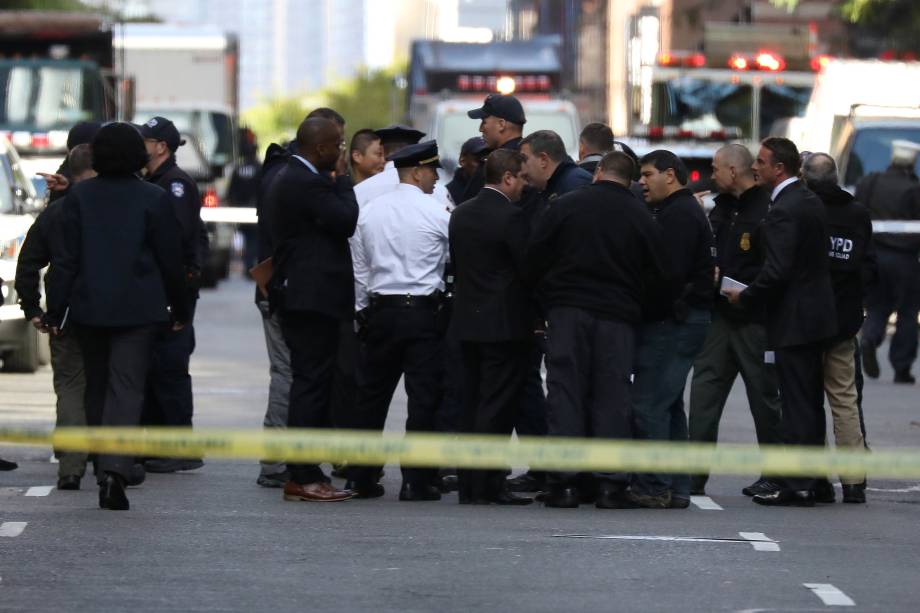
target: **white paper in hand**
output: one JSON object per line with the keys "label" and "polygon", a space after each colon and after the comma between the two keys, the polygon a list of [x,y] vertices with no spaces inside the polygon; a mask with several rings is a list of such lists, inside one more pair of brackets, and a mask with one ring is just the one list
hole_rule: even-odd
{"label": "white paper in hand", "polygon": [[720,287],[720,294],[727,295],[726,292],[727,289],[733,289],[742,290],[742,291],[748,287],[747,285],[738,281],[727,276],[723,276]]}

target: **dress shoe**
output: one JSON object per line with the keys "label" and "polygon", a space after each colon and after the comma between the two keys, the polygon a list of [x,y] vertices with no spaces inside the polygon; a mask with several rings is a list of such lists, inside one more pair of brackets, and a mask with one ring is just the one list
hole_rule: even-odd
{"label": "dress shoe", "polygon": [[690,506],[691,502],[688,497],[679,496],[675,496],[672,494],[670,501],[667,508],[672,509],[686,509]]}
{"label": "dress shoe", "polygon": [[880,373],[880,369],[876,352],[876,347],[867,342],[861,342],[862,364],[864,374],[870,378],[875,379],[879,377]]}
{"label": "dress shoe", "polygon": [[449,493],[454,491],[458,491],[459,487],[458,476],[455,474],[449,474],[440,476],[439,488],[442,493]]}
{"label": "dress shoe", "polygon": [[671,495],[669,491],[659,495],[651,495],[633,491],[628,491],[625,497],[626,502],[630,505],[630,508],[665,509],[670,507],[671,500]]}
{"label": "dress shoe", "polygon": [[100,508],[111,510],[129,510],[129,502],[125,492],[124,484],[123,480],[120,476],[113,473],[107,473],[99,487],[99,504]]}
{"label": "dress shoe", "polygon": [[18,466],[17,462],[7,461],[0,458],[0,471],[10,471],[15,470]]}
{"label": "dress shoe", "polygon": [[262,487],[271,488],[283,488],[286,482],[290,480],[289,472],[285,471],[280,473],[266,474],[260,474],[257,480],[257,484]]}
{"label": "dress shoe", "polygon": [[345,484],[344,489],[352,491],[355,498],[366,499],[379,498],[385,494],[384,486],[378,483],[363,483],[348,480]]}
{"label": "dress shoe", "polygon": [[810,490],[793,490],[783,488],[771,493],[761,494],[757,494],[753,496],[753,502],[766,506],[788,506],[811,507],[815,506],[815,499],[814,492]]}
{"label": "dress shoe", "polygon": [[842,484],[843,500],[844,503],[849,503],[862,504],[866,503],[866,498],[865,494],[866,482],[864,481],[859,484]]}
{"label": "dress shoe", "polygon": [[509,492],[535,492],[543,489],[544,484],[542,479],[529,471],[521,475],[506,480],[506,485]]}
{"label": "dress shoe", "polygon": [[503,506],[524,506],[532,504],[534,502],[533,498],[519,495],[508,491],[501,491],[489,502]]}
{"label": "dress shoe", "polygon": [[708,480],[708,479],[701,476],[695,476],[691,478],[690,491],[690,495],[697,496],[701,496],[705,495],[705,486]]}
{"label": "dress shoe", "polygon": [[622,486],[600,485],[594,503],[597,509],[614,509],[633,508],[626,500],[626,487]]}
{"label": "dress shoe", "polygon": [[573,487],[553,487],[545,496],[543,500],[544,506],[552,508],[578,508],[581,502],[581,498],[578,489]]}
{"label": "dress shoe", "polygon": [[747,496],[751,496],[774,493],[780,489],[780,486],[775,482],[763,477],[761,477],[752,484],[742,489],[742,493]]}
{"label": "dress shoe", "polygon": [[199,459],[184,459],[158,458],[145,461],[144,467],[148,473],[169,473],[193,470],[200,468],[204,465],[203,461]]}
{"label": "dress shoe", "polygon": [[131,468],[125,484],[129,487],[136,487],[142,484],[146,478],[146,471],[143,464],[139,463],[134,463]]}
{"label": "dress shoe", "polygon": [[74,475],[66,475],[59,478],[57,482],[57,490],[63,490],[74,491],[80,489],[81,477]]}
{"label": "dress shoe", "polygon": [[815,501],[819,503],[829,504],[835,502],[836,498],[833,485],[826,479],[817,479],[814,489]]}
{"label": "dress shoe", "polygon": [[403,501],[437,501],[441,499],[441,493],[437,487],[427,484],[415,484],[406,482],[402,485],[398,496],[398,500]]}
{"label": "dress shoe", "polygon": [[283,499],[289,501],[324,502],[338,502],[350,499],[354,496],[354,492],[339,490],[325,481],[316,482],[308,484],[299,484],[289,480],[284,486],[283,491]]}
{"label": "dress shoe", "polygon": [[915,384],[916,380],[914,376],[910,373],[909,369],[902,369],[896,371],[894,377],[893,382],[897,384]]}

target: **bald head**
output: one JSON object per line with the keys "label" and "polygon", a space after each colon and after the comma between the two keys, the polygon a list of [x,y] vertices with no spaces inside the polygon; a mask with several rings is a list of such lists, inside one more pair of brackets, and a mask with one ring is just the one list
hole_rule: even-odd
{"label": "bald head", "polygon": [[722,147],[715,154],[712,165],[713,170],[712,178],[719,192],[732,194],[738,196],[752,187],[756,182],[752,168],[754,158],[750,151],[745,146],[738,144],[730,144]]}
{"label": "bald head", "polygon": [[334,169],[339,155],[339,147],[342,142],[341,132],[338,126],[334,121],[320,117],[312,117],[304,120],[298,128],[296,137],[298,153],[312,163],[319,171],[330,171]]}
{"label": "bald head", "polygon": [[802,166],[802,171],[805,182],[810,186],[825,185],[835,185],[839,182],[837,167],[833,158],[825,153],[813,153],[807,157]]}

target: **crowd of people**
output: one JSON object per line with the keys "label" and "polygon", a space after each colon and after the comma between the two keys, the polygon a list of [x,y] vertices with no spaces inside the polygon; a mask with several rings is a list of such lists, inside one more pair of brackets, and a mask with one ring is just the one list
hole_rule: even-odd
{"label": "crowd of people", "polygon": [[[330,108],[316,109],[304,119],[290,143],[269,145],[261,168],[246,171],[258,212],[255,303],[261,313],[271,373],[265,428],[342,428],[381,432],[401,377],[408,397],[406,431],[664,441],[716,441],[723,408],[737,375],[743,378],[759,444],[825,445],[825,394],[838,447],[865,448],[859,341],[864,299],[879,277],[869,210],[839,187],[834,159],[823,153],[803,154],[788,139],[767,138],[755,156],[743,145],[727,144],[712,159],[712,182],[718,194],[708,217],[679,156],[662,149],[638,157],[603,124],[591,123],[581,133],[578,164],[569,157],[560,135],[545,129],[524,134],[525,110],[515,96],[492,94],[468,116],[480,120],[480,135],[464,143],[452,182],[441,185],[439,145],[407,125],[357,130],[346,145],[346,119]],[[65,165],[48,182],[57,199],[40,215],[26,240],[16,277],[25,316],[50,335],[59,425],[192,425],[192,393],[188,370],[200,260],[207,248],[195,185],[174,163],[181,139],[168,118],[156,117],[142,125],[79,126]],[[547,507],[683,509],[706,488],[707,475],[532,471],[510,478],[507,471],[402,466],[401,501],[431,501],[456,488],[460,504],[527,505],[538,499]],[[334,501],[385,496],[382,466],[298,464],[265,460],[257,484],[282,489],[285,501]],[[92,458],[103,508],[128,509],[125,487],[143,481],[144,470],[166,472],[199,468],[201,459],[148,460],[101,454]],[[742,490],[758,504],[809,506],[837,497],[826,475],[808,477],[762,477]],[[61,455],[59,489],[78,489],[87,461],[85,454]],[[865,477],[842,477],[843,502],[865,503]],[[48,264],[46,312],[40,307],[39,270]],[[685,384],[692,370],[688,412],[684,405]]]}

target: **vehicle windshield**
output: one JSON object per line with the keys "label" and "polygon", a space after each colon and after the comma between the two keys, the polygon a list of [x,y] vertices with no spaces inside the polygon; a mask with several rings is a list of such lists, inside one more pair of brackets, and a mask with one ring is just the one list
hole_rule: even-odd
{"label": "vehicle windshield", "polygon": [[[466,112],[446,113],[440,120],[436,136],[441,157],[454,161],[458,160],[460,150],[464,142],[472,137],[480,135],[479,130],[480,120],[468,118]],[[524,135],[540,130],[551,130],[556,132],[562,139],[568,152],[572,153],[577,151],[577,128],[571,116],[565,112],[537,111],[525,109],[527,121],[524,127]]]}
{"label": "vehicle windshield", "polygon": [[8,159],[5,153],[0,153],[0,214],[10,214],[15,212],[14,208],[13,185],[14,184]]}
{"label": "vehicle windshield", "polygon": [[[920,143],[920,128],[903,127],[886,128],[865,128],[857,131],[847,165],[844,185],[854,185],[866,174],[883,171],[890,165],[892,157],[892,141],[900,139]],[[920,159],[915,166],[915,172],[920,174]]]}
{"label": "vehicle windshield", "polygon": [[233,130],[231,118],[224,113],[205,111],[172,110],[151,108],[140,108],[135,112],[136,120],[142,123],[155,116],[162,116],[172,121],[179,132],[194,135],[197,139],[203,153],[211,165],[223,166],[233,161]]}
{"label": "vehicle windshield", "polygon": [[0,60],[0,127],[5,129],[31,131],[66,130],[81,120],[102,120],[101,80],[97,72],[87,66],[75,65],[57,65],[45,63],[6,61]]}
{"label": "vehicle windshield", "polygon": [[[743,139],[752,137],[752,115],[753,93],[751,85],[708,81],[693,77],[679,77],[666,82],[655,83],[653,89],[650,125],[661,127],[671,126],[704,134],[724,130],[728,132],[739,130]],[[811,93],[811,87],[797,87],[773,84],[766,84],[761,89],[761,103],[759,113],[760,135],[769,134],[774,122],[781,118],[797,116],[803,114]]]}

